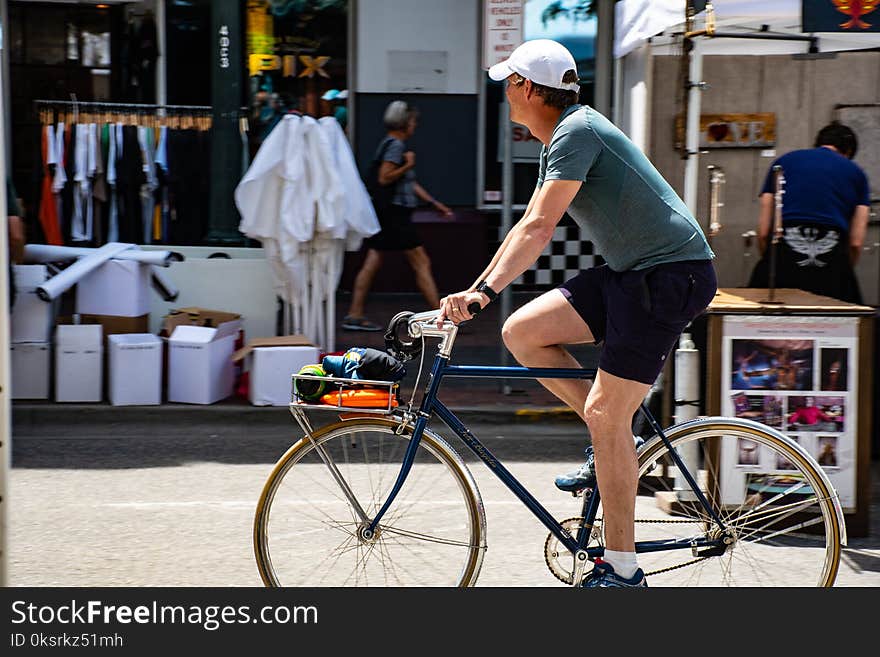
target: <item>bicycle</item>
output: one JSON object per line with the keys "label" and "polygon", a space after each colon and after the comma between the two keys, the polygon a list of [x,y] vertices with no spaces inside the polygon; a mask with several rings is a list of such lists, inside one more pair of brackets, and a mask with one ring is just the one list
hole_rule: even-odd
{"label": "bicycle", "polygon": [[[390,352],[404,359],[422,357],[409,405],[362,409],[326,407],[340,414],[339,421],[314,430],[305,411],[322,406],[305,402],[294,393],[289,409],[305,433],[275,464],[257,503],[253,529],[254,551],[260,576],[266,586],[475,586],[487,546],[485,514],[478,486],[462,458],[450,444],[426,426],[431,417],[439,418],[512,492],[549,531],[544,547],[545,563],[556,578],[569,585],[580,585],[595,559],[603,554],[602,511],[599,489],[583,493],[580,516],[557,521],[438,398],[440,383],[446,377],[540,378],[592,378],[596,370],[450,365],[450,358],[458,327],[449,322],[436,326],[437,310],[419,314],[401,313],[393,319],[386,337]],[[839,497],[821,467],[802,447],[772,428],[747,419],[705,416],[662,429],[643,401],[640,410],[653,434],[638,448],[639,480],[635,528],[636,550],[650,585],[719,586],[832,586],[837,575],[841,546],[846,544],[846,531]],[[413,403],[424,367],[425,337],[440,340],[418,409]],[[736,466],[740,447],[761,453],[752,466]],[[368,383],[394,389],[392,382],[329,380],[340,388]],[[410,340],[400,339],[402,329]]]}

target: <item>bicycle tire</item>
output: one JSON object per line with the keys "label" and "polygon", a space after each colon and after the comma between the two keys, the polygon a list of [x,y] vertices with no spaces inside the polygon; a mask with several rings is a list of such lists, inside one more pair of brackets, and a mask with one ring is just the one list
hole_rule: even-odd
{"label": "bicycle tire", "polygon": [[[729,587],[733,586],[832,586],[838,572],[841,548],[847,540],[840,500],[827,475],[804,448],[777,431],[753,421],[716,417],[692,420],[672,427],[664,433],[698,482],[701,491],[732,533],[722,553],[696,548],[639,553],[638,559],[650,585]],[[699,538],[718,531],[714,522],[689,487],[681,492],[684,482],[659,436],[652,437],[639,451],[639,484],[636,508],[635,541],[639,542]],[[741,458],[746,446],[757,448],[757,458]],[[593,537],[601,541],[601,507]]]}
{"label": "bicycle tire", "polygon": [[407,424],[399,435],[400,421],[381,418],[352,418],[331,424],[298,441],[277,461],[263,488],[254,516],[254,551],[260,575],[265,586],[473,586],[477,579],[485,550],[486,522],[482,501],[473,477],[459,455],[441,438],[426,428],[421,439],[414,465],[397,497],[381,521],[373,538],[365,539],[360,531],[365,524],[321,457],[319,445],[333,462],[370,520],[384,503],[400,469],[401,461],[414,429]]}

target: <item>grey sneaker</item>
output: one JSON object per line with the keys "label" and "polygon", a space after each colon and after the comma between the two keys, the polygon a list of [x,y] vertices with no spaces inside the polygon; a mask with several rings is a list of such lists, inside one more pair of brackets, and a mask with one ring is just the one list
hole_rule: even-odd
{"label": "grey sneaker", "polygon": [[341,325],[344,330],[373,332],[383,330],[383,327],[362,317],[345,316],[341,324]]}
{"label": "grey sneaker", "polygon": [[[585,489],[594,489],[596,486],[596,481],[593,449],[591,444],[585,450],[585,462],[575,471],[557,476],[554,482],[557,488],[563,491],[575,493]],[[644,444],[645,440],[638,436],[632,436],[637,450]]]}
{"label": "grey sneaker", "polygon": [[583,588],[647,588],[648,586],[643,570],[641,568],[637,569],[633,576],[628,579],[623,578],[614,572],[613,566],[597,558],[593,569],[585,578],[582,584]]}

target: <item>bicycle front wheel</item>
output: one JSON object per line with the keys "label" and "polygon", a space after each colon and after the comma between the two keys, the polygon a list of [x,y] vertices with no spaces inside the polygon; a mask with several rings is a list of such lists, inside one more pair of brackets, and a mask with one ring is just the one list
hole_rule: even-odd
{"label": "bicycle front wheel", "polygon": [[485,514],[475,482],[460,457],[443,439],[425,429],[414,463],[405,483],[372,536],[364,531],[385,501],[396,480],[414,429],[408,425],[397,435],[398,421],[360,418],[329,425],[295,443],[276,464],[265,485],[256,510],[254,529],[254,550],[260,574],[266,586],[469,586],[476,582],[485,548]]}
{"label": "bicycle front wheel", "polygon": [[[723,521],[723,530],[688,486],[659,436],[646,443],[639,455],[639,487],[636,508],[635,540],[658,551],[645,552],[637,546],[638,558],[651,586],[832,586],[836,577],[845,530],[838,497],[822,470],[802,447],[758,423],[725,418],[703,418],[672,427],[666,435],[716,515]],[[662,549],[662,541],[699,541],[707,539],[721,539],[719,546]]]}

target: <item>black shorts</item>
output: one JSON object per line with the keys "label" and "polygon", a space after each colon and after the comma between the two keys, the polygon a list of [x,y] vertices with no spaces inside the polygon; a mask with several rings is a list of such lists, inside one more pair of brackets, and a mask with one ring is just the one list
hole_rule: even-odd
{"label": "black shorts", "polygon": [[602,345],[598,368],[621,378],[652,384],[662,369],[668,355],[686,326],[706,308],[716,293],[717,283],[712,260],[696,260],[661,264],[647,269],[616,272],[605,265],[584,271],[558,287],[589,327],[597,343]]}
{"label": "black shorts", "polygon": [[380,232],[366,239],[364,243],[367,247],[381,251],[394,251],[414,249],[422,245],[416,227],[412,221],[413,208],[391,204],[382,214],[379,218],[381,228]]}

